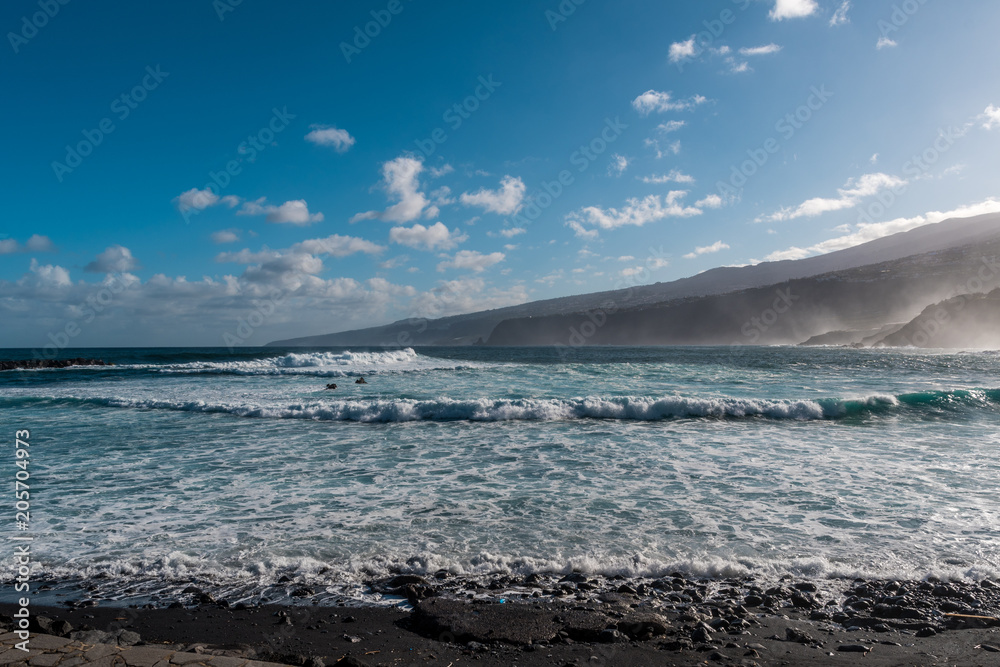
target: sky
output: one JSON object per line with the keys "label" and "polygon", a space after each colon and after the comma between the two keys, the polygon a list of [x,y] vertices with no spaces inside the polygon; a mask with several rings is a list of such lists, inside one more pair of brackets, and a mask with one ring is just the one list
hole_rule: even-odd
{"label": "sky", "polygon": [[271,340],[347,330],[415,317],[430,318],[691,276],[708,269],[814,256],[944,219],[1000,210],[1000,62],[994,51],[1000,4],[986,0],[609,0],[269,2],[262,0],[190,0],[88,3],[66,0],[11,0],[0,5],[4,138],[0,175],[7,201],[0,226],[0,346],[56,351],[69,347],[263,345]]}

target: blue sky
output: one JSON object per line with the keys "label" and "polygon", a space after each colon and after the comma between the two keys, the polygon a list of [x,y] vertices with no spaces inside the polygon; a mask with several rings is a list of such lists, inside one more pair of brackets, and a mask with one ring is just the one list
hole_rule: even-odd
{"label": "blue sky", "polygon": [[1000,66],[994,47],[1000,6],[986,0],[800,0],[425,2],[418,0],[283,4],[249,0],[100,3],[17,0],[3,4],[4,159],[0,165],[8,203],[0,231],[0,346],[223,345],[242,326],[241,344],[375,325],[408,317],[434,317],[546,298],[682,278],[716,266],[799,258],[845,247],[951,216],[999,210]]}

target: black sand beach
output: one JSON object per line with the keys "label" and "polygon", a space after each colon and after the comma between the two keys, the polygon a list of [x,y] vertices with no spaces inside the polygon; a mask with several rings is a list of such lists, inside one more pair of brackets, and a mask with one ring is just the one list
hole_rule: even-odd
{"label": "black sand beach", "polygon": [[[689,580],[679,576],[644,581],[595,578],[579,575],[530,577],[516,588],[534,588],[538,594],[490,596],[490,584],[462,582],[478,599],[457,599],[454,579],[447,588],[408,574],[373,585],[411,598],[413,608],[337,606],[314,604],[249,606],[214,600],[191,587],[188,599],[165,608],[111,606],[107,601],[89,600],[66,603],[65,607],[32,607],[34,631],[65,636],[88,643],[142,643],[184,650],[314,667],[325,665],[685,665],[708,664],[775,665],[1000,665],[1000,585],[993,583],[844,581],[841,593],[825,593],[830,583],[788,580],[765,589],[745,580]],[[0,605],[5,624],[10,622],[14,606]],[[492,590],[511,587],[515,582],[497,579]]]}

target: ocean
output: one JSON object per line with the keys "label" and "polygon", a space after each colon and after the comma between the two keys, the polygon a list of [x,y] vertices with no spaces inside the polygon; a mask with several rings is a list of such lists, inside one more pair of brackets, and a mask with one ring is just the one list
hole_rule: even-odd
{"label": "ocean", "polygon": [[[560,356],[554,348],[465,347],[405,349],[66,349],[64,356],[99,357],[115,366],[0,372],[0,418],[7,441],[9,486],[15,478],[14,431],[30,430],[30,528],[17,532],[11,499],[5,537],[31,536],[32,586],[40,601],[95,599],[107,604],[169,603],[192,584],[230,602],[292,602],[292,585],[308,585],[322,603],[396,604],[400,599],[368,585],[400,572],[470,579],[549,572],[644,578],[680,572],[693,577],[752,577],[763,582],[789,575],[817,580],[946,577],[976,580],[1000,575],[1000,352],[978,352],[776,347],[742,348],[583,348]],[[14,557],[0,562],[4,601],[13,600]],[[25,350],[0,350],[0,358],[30,358]]]}

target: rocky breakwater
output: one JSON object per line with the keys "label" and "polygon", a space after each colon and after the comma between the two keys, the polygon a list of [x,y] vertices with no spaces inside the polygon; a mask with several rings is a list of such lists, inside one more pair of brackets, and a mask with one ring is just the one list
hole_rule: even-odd
{"label": "rocky breakwater", "polygon": [[113,364],[107,363],[102,360],[86,358],[74,358],[70,359],[35,359],[13,360],[0,360],[0,371],[6,370],[25,369],[64,368],[72,366],[108,366]]}

